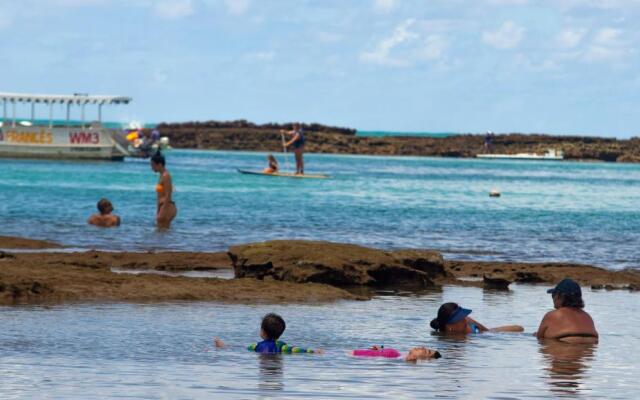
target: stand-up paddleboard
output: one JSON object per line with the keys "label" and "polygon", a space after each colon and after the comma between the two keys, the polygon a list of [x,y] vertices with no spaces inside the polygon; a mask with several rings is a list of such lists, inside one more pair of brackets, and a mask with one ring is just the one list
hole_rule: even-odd
{"label": "stand-up paddleboard", "polygon": [[326,179],[330,177],[329,175],[319,174],[306,174],[302,175],[290,173],[267,173],[260,171],[254,171],[244,170],[238,169],[238,172],[242,174],[256,175],[276,177],[281,177],[303,179]]}

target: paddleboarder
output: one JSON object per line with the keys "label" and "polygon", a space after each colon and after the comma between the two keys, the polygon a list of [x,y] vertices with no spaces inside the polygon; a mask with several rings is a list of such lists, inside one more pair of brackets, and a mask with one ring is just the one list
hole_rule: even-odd
{"label": "paddleboarder", "polygon": [[293,138],[284,144],[285,148],[290,147],[292,148],[294,153],[296,164],[296,174],[303,175],[304,173],[304,166],[303,155],[304,151],[305,139],[303,129],[300,124],[296,123],[291,131],[287,131],[281,130],[282,133],[287,133]]}

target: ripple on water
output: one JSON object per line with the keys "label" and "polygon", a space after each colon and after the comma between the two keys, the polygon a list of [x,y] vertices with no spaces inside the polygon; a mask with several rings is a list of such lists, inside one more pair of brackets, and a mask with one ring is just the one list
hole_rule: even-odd
{"label": "ripple on water", "polygon": [[[585,301],[601,332],[601,343],[589,346],[541,344],[529,334],[487,334],[464,337],[448,337],[430,333],[427,325],[443,301],[456,301],[472,309],[474,318],[489,326],[508,323],[521,323],[529,333],[535,330],[540,318],[551,306],[545,287],[517,285],[516,289],[506,293],[487,292],[476,288],[447,287],[418,296],[383,296],[367,302],[341,302],[323,305],[234,305],[210,303],[104,304],[39,307],[28,306],[0,308],[3,328],[0,332],[0,398],[34,398],[44,393],[53,398],[119,397],[140,398],[236,398],[259,397],[295,398],[308,397],[333,398],[576,398],[633,398],[640,375],[632,349],[640,345],[639,320],[635,308],[637,294],[585,290]],[[290,343],[325,348],[326,355],[290,355],[261,357],[245,350],[245,346],[257,339],[260,317],[271,310],[282,314],[288,323],[283,339]],[[444,356],[440,360],[411,364],[396,360],[357,358],[346,355],[349,350],[373,345],[382,344],[405,351],[411,346],[422,345],[438,349]],[[230,345],[229,349],[215,350],[212,345],[213,336],[220,336]]]}

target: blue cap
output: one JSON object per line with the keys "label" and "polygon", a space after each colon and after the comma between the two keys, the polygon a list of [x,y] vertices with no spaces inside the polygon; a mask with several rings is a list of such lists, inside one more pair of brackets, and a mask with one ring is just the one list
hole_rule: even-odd
{"label": "blue cap", "polygon": [[473,310],[462,308],[463,307],[458,307],[455,312],[451,315],[446,323],[449,324],[453,324],[458,322],[468,316],[472,311]]}
{"label": "blue cap", "polygon": [[578,283],[577,283],[571,279],[567,278],[561,281],[557,284],[555,288],[547,290],[547,293],[555,294],[557,293],[565,295],[576,295],[581,296],[581,289]]}

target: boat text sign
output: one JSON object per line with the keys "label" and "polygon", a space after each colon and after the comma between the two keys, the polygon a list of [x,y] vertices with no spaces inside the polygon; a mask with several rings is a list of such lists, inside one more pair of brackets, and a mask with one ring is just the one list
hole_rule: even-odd
{"label": "boat text sign", "polygon": [[13,128],[0,128],[0,142],[7,144],[44,145],[50,144],[61,145],[82,145],[84,146],[99,145],[104,142],[101,131],[88,129],[88,130],[68,128],[55,128],[51,129],[42,127],[17,127]]}

